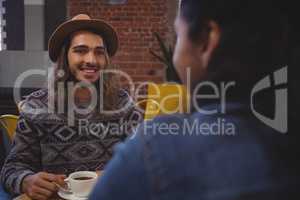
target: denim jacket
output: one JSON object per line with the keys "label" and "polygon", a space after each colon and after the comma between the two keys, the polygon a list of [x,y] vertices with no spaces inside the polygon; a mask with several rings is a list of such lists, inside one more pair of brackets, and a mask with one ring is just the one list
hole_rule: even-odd
{"label": "denim jacket", "polygon": [[[299,184],[300,177],[299,146],[299,137],[290,132],[286,134],[279,133],[256,119],[247,106],[237,103],[228,104],[226,114],[205,115],[197,112],[192,114],[164,116],[158,117],[141,125],[133,137],[128,138],[126,142],[117,146],[115,155],[106,167],[103,175],[99,180],[89,199],[94,200],[100,199],[111,200],[119,199],[126,200],[140,199],[173,200],[190,200],[194,199],[211,200],[238,200],[299,199],[300,195]],[[205,110],[212,108],[219,105],[208,105]]]}

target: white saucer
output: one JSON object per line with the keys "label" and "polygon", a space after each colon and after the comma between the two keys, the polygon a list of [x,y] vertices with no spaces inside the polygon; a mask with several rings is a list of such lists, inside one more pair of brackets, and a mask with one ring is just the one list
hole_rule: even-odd
{"label": "white saucer", "polygon": [[58,194],[59,196],[67,200],[86,200],[89,198],[87,197],[78,197],[76,196],[72,193],[66,193],[60,190],[59,189]]}

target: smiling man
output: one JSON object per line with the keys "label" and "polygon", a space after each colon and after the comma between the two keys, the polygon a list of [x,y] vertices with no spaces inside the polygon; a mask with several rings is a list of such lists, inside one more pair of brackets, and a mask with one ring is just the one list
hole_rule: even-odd
{"label": "smiling man", "polygon": [[[102,37],[97,34],[87,31],[79,31],[72,34],[72,39],[68,53],[68,58],[70,71],[75,76],[77,80],[90,82],[95,83],[99,78],[100,74],[99,72],[100,68],[106,65],[105,48],[104,43]],[[82,63],[86,63],[83,66]]]}
{"label": "smiling man", "polygon": [[[111,74],[100,73],[107,69],[111,69],[110,58],[116,53],[118,46],[117,34],[112,26],[101,20],[91,19],[88,15],[80,14],[59,26],[52,35],[49,41],[49,56],[55,64],[54,71],[49,81],[49,88],[37,91],[27,97],[22,107],[12,149],[5,162],[1,175],[1,180],[5,189],[13,196],[25,193],[33,199],[45,200],[51,197],[58,189],[55,183],[62,184],[65,177],[72,172],[82,170],[102,170],[104,166],[111,157],[114,144],[126,138],[135,124],[141,119],[140,113],[136,111],[133,103],[127,92],[120,88],[117,78]],[[112,128],[111,124],[120,124],[117,130]]]}

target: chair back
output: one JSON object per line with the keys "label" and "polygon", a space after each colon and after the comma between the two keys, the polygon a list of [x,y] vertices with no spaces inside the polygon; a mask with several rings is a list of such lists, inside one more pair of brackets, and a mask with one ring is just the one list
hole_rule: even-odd
{"label": "chair back", "polygon": [[173,83],[169,83],[159,84],[151,83],[149,84],[148,85],[147,94],[147,98],[144,103],[146,104],[145,107],[145,112],[144,119],[147,120],[151,119],[158,115],[165,114],[184,113],[188,111],[189,109],[189,95],[185,87],[185,86],[178,84]]}
{"label": "chair back", "polygon": [[158,115],[160,111],[159,106],[159,105],[155,100],[151,99],[144,99],[142,100],[137,102],[136,106],[142,110],[143,110],[144,116],[144,120],[148,120],[153,118],[157,115]]}
{"label": "chair back", "polygon": [[15,115],[7,114],[3,115],[1,115],[0,118],[0,122],[2,125],[6,130],[9,136],[10,140],[12,140],[15,133],[16,128],[18,119],[19,117]]}

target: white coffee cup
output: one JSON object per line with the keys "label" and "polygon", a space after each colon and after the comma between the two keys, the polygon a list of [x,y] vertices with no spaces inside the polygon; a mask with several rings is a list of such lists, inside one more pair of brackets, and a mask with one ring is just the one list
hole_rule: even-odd
{"label": "white coffee cup", "polygon": [[66,184],[67,183],[73,194],[74,195],[78,197],[88,197],[96,182],[98,176],[96,172],[90,171],[76,171],[78,172],[71,173],[65,180]]}

